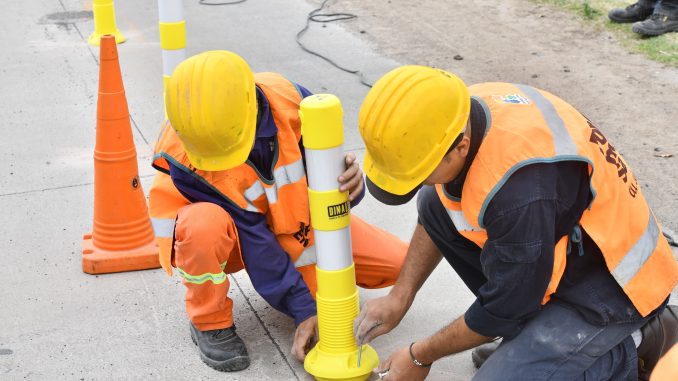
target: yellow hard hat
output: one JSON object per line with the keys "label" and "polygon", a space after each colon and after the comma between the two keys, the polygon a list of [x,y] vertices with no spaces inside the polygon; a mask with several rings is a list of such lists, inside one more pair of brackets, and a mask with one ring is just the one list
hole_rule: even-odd
{"label": "yellow hard hat", "polygon": [[456,76],[443,70],[427,67],[410,65],[392,70],[377,81],[364,100],[359,115],[359,129],[366,146],[366,153],[364,166],[368,181],[368,189],[379,198],[373,190],[399,196],[405,195],[409,201],[424,180],[433,172],[467,123],[470,110],[470,97],[466,85]]}
{"label": "yellow hard hat", "polygon": [[193,166],[202,170],[214,171],[230,169],[245,162],[253,145],[256,128],[257,104],[254,76],[246,61],[236,54],[226,51],[208,51],[189,58],[177,66],[167,84],[165,102],[169,120],[183,144],[188,157]]}

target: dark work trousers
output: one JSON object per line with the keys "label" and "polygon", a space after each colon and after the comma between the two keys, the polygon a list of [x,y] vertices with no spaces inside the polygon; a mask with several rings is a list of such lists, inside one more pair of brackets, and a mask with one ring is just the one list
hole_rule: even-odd
{"label": "dark work trousers", "polygon": [[663,13],[669,16],[678,16],[678,0],[639,0],[638,3],[646,7],[655,7],[655,12]]}
{"label": "dark work trousers", "polygon": [[[644,324],[647,319],[596,325],[589,322],[573,307],[562,301],[547,303],[537,315],[526,323],[518,335],[509,340],[505,339],[494,354],[486,361],[473,378],[478,381],[501,380],[597,380],[637,380],[637,351],[633,340],[630,335]],[[480,262],[480,248],[457,232],[433,187],[424,187],[419,191],[418,206],[419,220],[445,258],[472,292],[477,295],[479,289],[486,281]]]}

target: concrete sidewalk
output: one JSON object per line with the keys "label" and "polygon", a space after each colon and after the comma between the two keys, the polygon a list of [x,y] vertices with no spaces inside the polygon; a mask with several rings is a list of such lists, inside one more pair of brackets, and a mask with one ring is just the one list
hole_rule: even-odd
{"label": "concrete sidewalk", "polygon": [[[169,278],[162,270],[93,276],[81,272],[81,236],[92,228],[93,154],[98,76],[98,48],[89,47],[85,41],[94,28],[89,10],[90,1],[60,0],[3,3],[0,46],[3,85],[0,94],[0,114],[5,116],[0,143],[0,205],[5,215],[0,233],[5,286],[0,291],[0,379],[165,379],[312,380],[289,354],[294,330],[293,321],[269,307],[255,292],[244,271],[230,278],[236,325],[253,358],[249,370],[232,374],[217,373],[202,363],[189,336],[183,301],[184,289],[177,276]],[[346,147],[362,158],[364,147],[357,131],[357,112],[367,90],[355,76],[340,71],[301,50],[293,39],[305,23],[306,15],[319,3],[300,0],[251,0],[235,6],[203,7],[196,1],[184,1],[188,33],[188,55],[211,49],[230,49],[242,55],[256,71],[277,71],[315,92],[332,92],[342,99],[346,115]],[[118,27],[130,40],[118,46],[144,188],[147,192],[154,172],[150,165],[151,149],[163,119],[161,59],[155,1],[116,0]],[[395,331],[373,343],[383,360],[396,349],[427,336],[464,312],[474,299],[448,265],[441,265],[422,289],[410,312]],[[347,67],[363,70],[370,82],[400,63],[377,54],[360,38],[333,24],[313,25],[303,40]],[[414,203],[398,208],[383,207],[368,195],[354,213],[408,240],[416,222]],[[469,353],[462,353],[435,363],[429,380],[467,380],[474,374]],[[384,294],[387,290],[361,291],[362,301]]]}
{"label": "concrete sidewalk", "polygon": [[[0,206],[5,212],[0,238],[6,285],[0,291],[0,379],[162,379],[311,380],[301,365],[289,355],[294,329],[291,319],[271,309],[254,291],[245,273],[234,275],[229,295],[235,300],[235,322],[253,357],[249,370],[233,374],[217,373],[202,363],[188,333],[188,324],[183,305],[183,288],[178,277],[169,278],[161,270],[94,276],[81,273],[81,235],[91,230],[93,190],[92,160],[98,79],[98,48],[89,47],[85,41],[93,29],[89,1],[55,0],[3,3],[0,46],[3,84],[0,98],[3,138],[0,142]],[[230,49],[244,56],[256,71],[276,71],[316,92],[332,92],[342,99],[346,114],[346,147],[362,157],[363,147],[356,128],[358,108],[367,90],[354,75],[343,73],[298,48],[293,38],[314,6],[301,0],[249,1],[236,6],[206,7],[195,1],[185,1],[189,55],[210,49]],[[152,146],[163,118],[161,60],[158,38],[156,2],[121,0],[115,2],[118,26],[129,40],[118,48],[132,120],[143,186],[147,192],[154,170],[149,166]],[[473,298],[447,266],[439,268],[397,331],[373,344],[383,357],[413,340],[423,337],[463,312]],[[331,23],[325,27],[313,24],[304,41],[348,66],[365,70],[370,81],[399,64],[373,53],[363,41]],[[384,208],[369,197],[354,212],[408,240],[416,220],[414,207]],[[436,363],[431,380],[465,380],[473,373],[469,354],[462,354]],[[426,295],[449,295],[434,305],[426,303]],[[362,292],[362,300],[385,293],[381,291]]]}

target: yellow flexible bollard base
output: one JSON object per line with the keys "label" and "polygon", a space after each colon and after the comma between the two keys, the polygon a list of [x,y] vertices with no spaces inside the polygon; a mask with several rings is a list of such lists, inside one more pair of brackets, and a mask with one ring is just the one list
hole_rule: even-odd
{"label": "yellow flexible bollard base", "polygon": [[368,345],[363,345],[360,368],[358,365],[359,350],[353,335],[353,322],[358,313],[359,305],[357,288],[355,284],[355,268],[352,263],[349,267],[339,270],[326,270],[316,267],[316,272],[318,288],[316,296],[318,315],[320,341],[308,354],[304,363],[305,370],[319,381],[331,380],[364,381],[371,375],[373,369],[378,366],[379,359],[375,350]]}
{"label": "yellow flexible bollard base", "polygon": [[348,353],[337,354],[327,353],[319,349],[317,345],[308,353],[304,362],[304,367],[307,372],[315,377],[316,380],[321,381],[343,380],[348,381],[363,381],[368,379],[379,363],[379,358],[377,352],[370,345],[364,344],[360,367],[357,366],[358,354],[358,350]]}
{"label": "yellow flexible bollard base", "polygon": [[120,44],[126,41],[128,39],[127,38],[123,36],[121,32],[117,29],[116,31],[112,33],[98,34],[94,32],[90,35],[88,39],[88,43],[93,46],[100,46],[100,40],[103,35],[109,34],[114,36],[115,38],[116,44]]}

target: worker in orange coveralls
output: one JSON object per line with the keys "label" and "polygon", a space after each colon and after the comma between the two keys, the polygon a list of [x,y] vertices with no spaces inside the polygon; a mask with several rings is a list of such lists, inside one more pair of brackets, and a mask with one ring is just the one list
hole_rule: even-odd
{"label": "worker in orange coveralls", "polygon": [[[205,364],[220,371],[239,371],[249,366],[250,358],[244,343],[236,332],[232,314],[233,302],[227,295],[229,285],[228,274],[245,269],[255,289],[271,306],[293,318],[297,326],[292,352],[300,361],[318,340],[315,295],[316,286],[315,269],[316,257],[313,232],[310,221],[304,151],[300,134],[299,103],[311,92],[276,73],[253,73],[241,57],[226,51],[209,51],[187,59],[176,68],[168,83],[165,100],[169,120],[163,128],[155,148],[154,167],[159,170],[150,192],[150,211],[160,249],[160,263],[171,275],[173,266],[181,274],[186,290],[186,309],[190,322],[190,334]],[[397,277],[408,246],[393,236],[352,215],[351,232],[357,284],[366,288],[379,288],[392,285]],[[346,154],[346,170],[337,180],[342,191],[347,191],[353,207],[364,197],[363,175],[353,154]]]}

